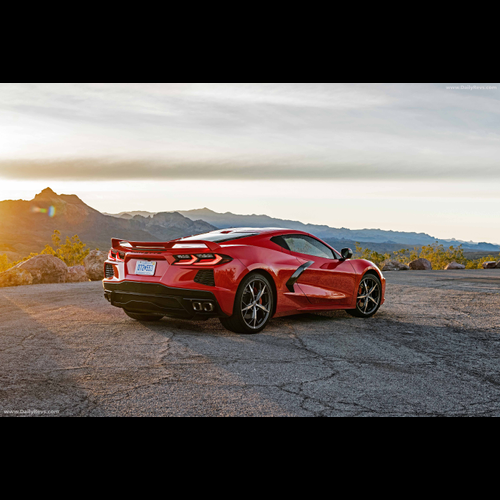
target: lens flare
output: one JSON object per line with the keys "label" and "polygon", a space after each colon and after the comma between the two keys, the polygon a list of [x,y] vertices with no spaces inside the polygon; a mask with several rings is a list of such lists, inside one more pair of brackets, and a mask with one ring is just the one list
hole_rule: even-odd
{"label": "lens flare", "polygon": [[55,206],[51,206],[47,209],[48,208],[43,208],[34,206],[33,208],[32,206],[32,211],[35,213],[47,214],[48,216],[52,218],[53,217],[56,215],[56,208]]}

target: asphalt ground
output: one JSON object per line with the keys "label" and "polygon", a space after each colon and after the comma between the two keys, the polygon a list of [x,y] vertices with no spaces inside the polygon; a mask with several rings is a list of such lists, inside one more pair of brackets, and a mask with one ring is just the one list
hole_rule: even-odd
{"label": "asphalt ground", "polygon": [[376,316],[367,320],[352,318],[342,311],[301,315],[272,320],[262,334],[247,336],[234,334],[224,329],[217,319],[199,322],[164,318],[160,323],[138,323],[107,303],[103,296],[101,282],[41,285],[0,289],[0,416],[386,416],[500,416],[500,270],[471,270],[467,271],[405,271],[384,273],[388,281],[386,301]]}

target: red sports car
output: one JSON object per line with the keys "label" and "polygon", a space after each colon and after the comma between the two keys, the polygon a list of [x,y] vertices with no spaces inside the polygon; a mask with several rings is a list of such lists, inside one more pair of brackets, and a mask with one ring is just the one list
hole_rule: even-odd
{"label": "red sports car", "polygon": [[310,234],[295,230],[268,228],[237,228],[221,230],[166,242],[133,242],[114,238],[105,269],[104,289],[107,300],[114,306],[122,308],[127,315],[139,321],[156,321],[165,316],[191,319],[198,318],[219,317],[222,324],[233,332],[248,334],[258,333],[266,326],[271,318],[313,311],[342,309],[354,316],[367,318],[375,314],[384,301],[385,279],[375,264],[365,260],[352,260],[352,251],[346,247],[341,253]]}

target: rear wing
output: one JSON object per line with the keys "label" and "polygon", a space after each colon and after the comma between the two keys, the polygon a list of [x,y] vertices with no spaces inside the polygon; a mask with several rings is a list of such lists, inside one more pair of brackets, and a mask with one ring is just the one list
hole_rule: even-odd
{"label": "rear wing", "polygon": [[125,252],[167,252],[207,248],[212,252],[220,251],[221,247],[217,243],[204,240],[191,240],[185,241],[173,240],[169,242],[137,242],[125,240],[117,238],[112,238],[111,241],[113,249]]}

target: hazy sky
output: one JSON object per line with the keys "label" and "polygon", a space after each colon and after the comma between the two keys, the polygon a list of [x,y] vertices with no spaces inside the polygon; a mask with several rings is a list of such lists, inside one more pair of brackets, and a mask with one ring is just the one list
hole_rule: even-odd
{"label": "hazy sky", "polygon": [[379,84],[265,83],[87,84],[0,84],[0,198],[29,198],[49,185],[57,192],[74,193],[99,210],[113,212],[136,209],[155,211],[208,207],[218,211],[258,213],[339,227],[362,228],[367,227],[426,232],[438,237],[500,242],[500,83]]}

